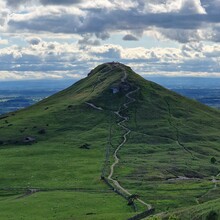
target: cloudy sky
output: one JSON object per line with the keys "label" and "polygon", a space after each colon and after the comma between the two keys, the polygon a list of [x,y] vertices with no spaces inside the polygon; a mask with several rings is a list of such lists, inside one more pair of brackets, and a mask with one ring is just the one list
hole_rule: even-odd
{"label": "cloudy sky", "polygon": [[144,76],[153,75],[182,76],[201,76],[220,77],[220,0],[91,0],[0,0],[0,80],[52,78],[80,78],[85,76],[90,69],[101,63],[111,61],[119,61],[129,65],[136,71]]}

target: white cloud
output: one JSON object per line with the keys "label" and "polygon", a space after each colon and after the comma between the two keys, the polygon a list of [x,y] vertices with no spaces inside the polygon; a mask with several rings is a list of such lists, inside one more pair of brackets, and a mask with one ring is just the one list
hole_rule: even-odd
{"label": "white cloud", "polygon": [[182,0],[181,3],[182,1],[181,7],[179,11],[179,13],[187,14],[191,15],[189,14],[206,14],[206,12],[200,1],[201,0]]}
{"label": "white cloud", "polygon": [[68,71],[53,71],[45,73],[46,72],[34,71],[35,72],[29,71],[0,71],[0,80],[11,80],[11,79],[15,80],[19,80],[36,79],[57,79],[68,78],[72,78],[78,80],[84,77],[86,77],[85,76],[75,73],[71,73]]}
{"label": "white cloud", "polygon": [[139,1],[136,1],[138,5],[138,9],[143,12],[148,13],[172,13],[191,14],[206,14],[205,9],[201,3],[200,0],[174,0],[150,0],[146,1],[142,0],[137,0]]}
{"label": "white cloud", "polygon": [[[62,72],[66,78],[71,70],[76,70],[81,74],[85,73],[93,66],[99,63],[116,60],[135,66],[139,72],[160,72],[168,74],[180,71],[184,74],[202,72],[213,74],[220,71],[219,63],[220,59],[220,49],[216,42],[220,42],[220,17],[219,13],[220,5],[219,0],[135,0],[95,0],[91,1],[79,0],[66,0],[62,1],[56,0],[0,0],[0,29],[2,38],[0,38],[0,71],[11,71],[20,78],[23,70],[25,77],[34,77],[34,72],[39,77],[60,77]],[[144,48],[144,39],[148,34],[148,38],[158,38],[158,46],[153,48]],[[160,47],[160,41],[167,41],[169,46]],[[178,42],[179,48],[174,48],[172,41]],[[27,76],[27,71],[33,75]],[[53,70],[56,74],[52,75]]]}
{"label": "white cloud", "polygon": [[9,43],[7,39],[1,39],[0,37],[0,45],[7,45]]}
{"label": "white cloud", "polygon": [[[90,67],[92,62],[103,62],[117,60],[127,63],[141,63],[145,66],[147,66],[149,70],[152,69],[156,72],[161,71],[178,71],[176,70],[185,71],[190,71],[197,72],[195,71],[215,72],[220,71],[219,61],[220,53],[220,46],[216,44],[209,45],[200,43],[194,43],[186,44],[179,48],[173,48],[169,47],[163,48],[158,47],[149,49],[142,47],[126,48],[119,45],[110,44],[98,45],[86,44],[84,48],[80,44],[65,43],[61,43],[54,41],[48,42],[34,37],[26,39],[30,42],[26,47],[10,46],[0,49],[0,69],[1,71],[9,69],[15,71],[53,71],[70,71],[78,66],[85,65],[84,70],[90,71],[85,68]],[[88,63],[87,67],[84,63]]]}
{"label": "white cloud", "polygon": [[[160,71],[162,72],[157,72],[156,76],[160,76],[175,77],[184,77],[182,76],[187,77],[220,77],[220,73],[218,72],[214,72],[210,74],[209,72],[193,72],[189,71],[189,72],[180,71],[166,72]],[[149,72],[144,72],[143,71],[142,76],[146,77],[150,77],[155,76],[155,73]]]}

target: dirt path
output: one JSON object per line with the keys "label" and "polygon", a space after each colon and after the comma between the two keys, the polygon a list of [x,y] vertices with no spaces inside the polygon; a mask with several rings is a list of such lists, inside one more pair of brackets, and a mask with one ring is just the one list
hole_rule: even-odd
{"label": "dirt path", "polygon": [[98,107],[95,105],[91,103],[87,102],[85,102],[86,104],[97,110],[103,111],[102,110],[104,109],[100,107]]}
{"label": "dirt path", "polygon": [[[136,99],[129,96],[139,91],[140,88],[138,88],[126,94],[127,99],[128,97],[128,102],[127,102],[124,104],[123,105],[124,108],[125,109],[114,112],[120,119],[122,119],[123,120],[118,123],[118,126],[122,128],[125,132],[123,136],[123,140],[118,146],[115,151],[113,155],[114,159],[114,161],[110,168],[110,173],[108,177],[107,177],[110,181],[114,182],[113,183],[116,187],[117,188],[129,196],[132,195],[129,191],[122,186],[121,186],[119,182],[113,178],[114,171],[115,167],[120,161],[120,160],[118,157],[118,153],[119,151],[127,141],[127,137],[130,133],[132,131],[123,124],[129,120],[129,117],[126,117],[121,114],[121,111],[128,109],[128,105],[136,101]],[[152,207],[151,205],[146,203],[142,200],[141,199],[137,199],[140,203],[146,206],[149,210],[153,208]],[[125,82],[127,78],[127,73],[125,69],[123,68],[122,68],[124,75],[121,80],[121,82]]]}
{"label": "dirt path", "polygon": [[220,183],[220,180],[217,180],[217,179],[220,175],[220,173],[215,176],[212,176],[212,183],[214,183],[214,188],[217,188],[218,183]]}
{"label": "dirt path", "polygon": [[40,192],[40,190],[38,189],[28,189],[25,193],[25,194],[18,197],[16,198],[19,199],[23,198],[28,197],[38,192]]}
{"label": "dirt path", "polygon": [[206,196],[211,192],[215,190],[217,190],[215,189],[219,186],[220,180],[216,179],[220,176],[220,173],[215,176],[210,177],[212,178],[211,181],[213,183],[213,187],[211,188],[206,192],[202,195],[200,197],[196,198],[196,201],[199,205],[200,203],[200,201],[199,200],[204,197]]}
{"label": "dirt path", "polygon": [[[127,137],[130,133],[132,131],[123,124],[128,121],[129,121],[129,117],[124,116],[120,113],[123,111],[129,108],[129,104],[130,104],[136,101],[136,99],[129,96],[139,91],[140,88],[139,87],[134,90],[129,92],[125,95],[128,100],[127,102],[123,104],[123,105],[118,111],[114,112],[120,119],[122,119],[117,125],[125,131],[122,142],[118,145],[113,155],[114,161],[110,167],[110,173],[107,179],[113,183],[116,188],[125,194],[129,196],[133,195],[126,189],[122,186],[121,186],[119,182],[113,178],[114,172],[116,166],[120,161],[120,159],[118,157],[118,153],[120,149],[124,146],[127,141]],[[116,63],[114,65],[121,68],[123,72],[123,75],[120,82],[125,83],[127,79],[127,72],[125,68],[120,66],[120,64]],[[152,209],[152,205],[148,204],[139,198],[136,200],[148,208],[148,210]],[[103,111],[103,108],[97,106],[92,103],[86,102],[86,104],[97,110]],[[108,66],[111,68],[112,68],[110,65]]]}

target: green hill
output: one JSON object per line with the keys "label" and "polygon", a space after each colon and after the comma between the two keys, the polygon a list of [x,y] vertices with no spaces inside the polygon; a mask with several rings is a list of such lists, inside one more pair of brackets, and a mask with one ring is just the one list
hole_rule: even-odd
{"label": "green hill", "polygon": [[155,213],[162,218],[168,218],[173,213],[183,219],[191,218],[187,213],[195,213],[194,219],[206,218],[213,210],[220,216],[218,195],[220,183],[220,112],[170,91],[152,82],[146,80],[133,72],[131,68],[119,63],[106,63],[95,68],[86,77],[65,90],[50,97],[26,109],[0,116],[0,219],[126,219],[149,209],[155,208]]}

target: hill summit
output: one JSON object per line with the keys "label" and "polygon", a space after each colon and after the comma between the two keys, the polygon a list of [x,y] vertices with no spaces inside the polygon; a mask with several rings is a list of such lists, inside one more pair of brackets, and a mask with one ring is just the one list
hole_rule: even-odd
{"label": "hill summit", "polygon": [[171,215],[184,216],[183,219],[204,218],[212,214],[219,215],[220,203],[218,196],[219,191],[220,171],[219,163],[220,153],[219,145],[220,141],[220,112],[193,100],[186,98],[138,75],[129,67],[120,63],[113,62],[100,65],[91,71],[88,76],[66,89],[26,109],[0,116],[0,204],[2,208],[0,219],[30,219],[32,215],[39,219],[128,219],[137,214],[136,219],[141,219],[156,212],[166,219]]}

